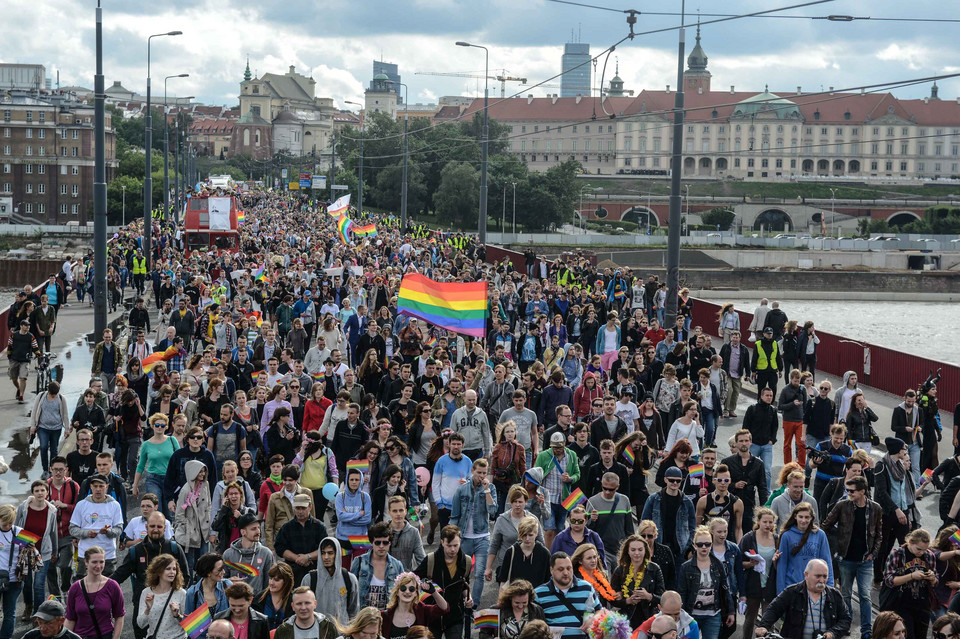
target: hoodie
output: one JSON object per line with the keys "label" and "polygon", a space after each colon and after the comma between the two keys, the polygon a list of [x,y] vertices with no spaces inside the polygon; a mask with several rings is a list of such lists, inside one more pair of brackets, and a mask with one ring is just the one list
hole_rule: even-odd
{"label": "hoodie", "polygon": [[[315,589],[317,600],[317,609],[321,609],[338,623],[345,624],[354,617],[359,609],[359,588],[356,576],[342,567],[340,561],[335,561],[335,567],[333,575],[323,566],[322,558],[318,556],[316,571],[317,580]],[[339,541],[333,537],[326,537],[321,543],[321,547],[327,543],[332,543],[335,548],[335,557],[339,558],[342,554]],[[308,573],[304,578],[302,585],[310,585],[311,577]]]}
{"label": "hoodie", "polygon": [[[915,403],[908,420],[905,402],[902,402],[895,407],[892,415],[891,424],[891,428],[895,436],[901,439],[908,445],[920,444],[920,431],[918,430],[921,426],[920,419],[920,409]],[[908,432],[907,428],[911,428]]]}
{"label": "hoodie", "polygon": [[372,520],[372,502],[370,496],[361,490],[354,492],[345,487],[335,498],[335,510],[338,520],[336,534],[338,539],[345,540],[350,536],[366,536]]}
{"label": "hoodie", "polygon": [[[252,566],[260,572],[257,576],[247,576],[246,581],[253,589],[256,594],[267,588],[267,574],[274,564],[274,554],[265,546],[258,541],[250,548],[246,549],[242,548],[242,539],[237,539],[224,551],[223,558],[225,562],[242,563]],[[225,578],[232,578],[241,574],[228,566]]]}
{"label": "hoodie", "polygon": [[835,394],[834,399],[836,413],[835,416],[838,422],[843,422],[850,406],[850,401],[854,393],[859,389],[858,385],[851,389],[848,388],[848,381],[851,375],[855,375],[855,371],[848,371],[843,374],[843,383],[838,389]]}
{"label": "hoodie", "polygon": [[[116,541],[121,535],[123,528],[123,515],[119,503],[107,494],[104,502],[95,502],[92,495],[78,502],[70,519],[70,535],[78,540],[78,553],[81,557],[89,547],[99,546],[106,551],[105,557],[107,560],[116,559],[117,554]],[[110,526],[106,533],[99,533],[93,538],[86,536],[88,531],[101,529],[105,526]]]}
{"label": "hoodie", "polygon": [[833,587],[834,581],[832,555],[826,534],[818,528],[816,532],[811,532],[802,548],[795,554],[791,551],[801,542],[803,534],[795,525],[781,534],[779,548],[781,555],[777,565],[777,591],[782,592],[788,586],[805,580],[803,573],[810,559],[821,559],[828,565],[828,584]]}
{"label": "hoodie", "polygon": [[201,460],[188,460],[185,465],[184,469],[186,481],[178,496],[174,518],[174,536],[178,543],[186,550],[200,547],[207,541],[210,534],[210,523],[209,514],[211,506],[211,499],[208,482],[204,481],[199,486],[195,486],[195,480],[206,466]]}
{"label": "hoodie", "polygon": [[[605,395],[605,390],[597,378],[596,374],[592,372],[586,372],[583,376],[583,383],[577,387],[574,393],[574,403],[573,408],[575,420],[580,421],[583,417],[592,413],[592,409],[591,405],[593,400],[598,398],[602,399]],[[586,383],[588,379],[593,379],[595,383],[592,388],[588,388]]]}

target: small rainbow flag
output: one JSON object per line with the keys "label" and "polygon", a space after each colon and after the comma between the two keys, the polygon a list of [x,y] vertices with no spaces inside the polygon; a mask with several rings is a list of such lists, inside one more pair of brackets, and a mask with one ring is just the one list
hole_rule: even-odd
{"label": "small rainbow flag", "polygon": [[345,244],[348,244],[350,240],[349,235],[353,228],[353,224],[351,220],[343,214],[338,218],[337,227],[341,241]]}
{"label": "small rainbow flag", "polygon": [[365,551],[371,548],[372,544],[367,535],[349,535],[348,540],[353,550],[360,550]]}
{"label": "small rainbow flag", "polygon": [[441,594],[442,596],[443,590],[439,586],[435,586],[433,593],[422,592],[419,599],[421,603],[434,594]]}
{"label": "small rainbow flag", "polygon": [[189,638],[193,639],[202,634],[210,625],[212,621],[208,606],[202,603],[199,608],[188,615],[181,620],[180,625],[186,632]]}
{"label": "small rainbow flag", "polygon": [[437,337],[433,335],[429,335],[425,340],[424,343],[426,347],[431,348],[435,347],[437,345],[438,341]]}
{"label": "small rainbow flag", "polygon": [[474,618],[474,629],[484,629],[499,630],[499,611],[495,609],[485,609],[476,612]]}
{"label": "small rainbow flag", "polygon": [[366,474],[370,472],[370,466],[368,460],[349,460],[346,465],[346,470],[358,470]]}
{"label": "small rainbow flag", "polygon": [[21,529],[15,536],[13,539],[13,543],[23,546],[28,546],[36,543],[40,541],[41,537],[25,529]]}
{"label": "small rainbow flag", "polygon": [[927,482],[932,480],[933,474],[933,470],[928,468],[923,472],[921,476],[920,483],[922,485]]}
{"label": "small rainbow flag", "polygon": [[693,464],[688,469],[688,473],[689,477],[698,478],[704,476],[705,470],[703,464]]}
{"label": "small rainbow flag", "polygon": [[245,221],[245,215],[244,211],[240,210],[238,213],[237,218],[238,224],[243,224]]}
{"label": "small rainbow flag", "polygon": [[586,498],[580,488],[576,488],[560,503],[568,512],[573,510],[579,504],[586,501]]}
{"label": "small rainbow flag", "polygon": [[959,530],[955,532],[950,536],[951,541],[958,546],[960,546],[960,530]]}
{"label": "small rainbow flag", "polygon": [[223,560],[224,565],[225,565],[240,573],[255,577],[260,575],[260,571],[251,565],[240,562],[234,562]]}
{"label": "small rainbow flag", "polygon": [[320,382],[325,380],[325,372],[319,372],[321,373],[316,373],[311,375],[312,379],[317,382]]}
{"label": "small rainbow flag", "polygon": [[635,464],[635,454],[632,448],[628,446],[628,447],[623,450],[622,456],[630,463],[631,467]]}
{"label": "small rainbow flag", "polygon": [[265,273],[265,263],[254,273],[254,281],[262,280],[267,281],[267,277]]}

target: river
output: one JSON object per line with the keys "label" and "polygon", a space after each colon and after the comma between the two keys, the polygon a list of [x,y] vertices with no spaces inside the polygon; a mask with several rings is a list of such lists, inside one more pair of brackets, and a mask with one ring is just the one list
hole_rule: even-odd
{"label": "river", "polygon": [[[960,364],[960,327],[956,320],[957,304],[926,302],[898,302],[786,300],[780,299],[780,306],[789,318],[798,320],[800,325],[811,319],[819,330],[918,355],[946,363]],[[753,312],[758,303],[741,301],[734,304],[738,310]]]}

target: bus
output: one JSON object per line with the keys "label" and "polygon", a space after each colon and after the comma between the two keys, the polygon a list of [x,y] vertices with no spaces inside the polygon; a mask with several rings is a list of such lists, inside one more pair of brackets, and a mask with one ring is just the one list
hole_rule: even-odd
{"label": "bus", "polygon": [[188,251],[207,251],[213,249],[239,252],[240,246],[238,215],[240,211],[240,202],[236,195],[219,195],[199,194],[188,198],[184,220],[185,246]]}

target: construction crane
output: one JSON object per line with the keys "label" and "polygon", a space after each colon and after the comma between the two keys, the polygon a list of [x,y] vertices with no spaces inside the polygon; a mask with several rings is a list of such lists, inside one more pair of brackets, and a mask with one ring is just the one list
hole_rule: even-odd
{"label": "construction crane", "polygon": [[523,84],[527,84],[527,78],[509,76],[505,70],[497,76],[485,76],[482,74],[478,74],[458,72],[416,72],[417,75],[424,75],[478,79],[493,79],[501,83],[501,98],[505,98],[505,85],[507,81]]}

